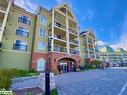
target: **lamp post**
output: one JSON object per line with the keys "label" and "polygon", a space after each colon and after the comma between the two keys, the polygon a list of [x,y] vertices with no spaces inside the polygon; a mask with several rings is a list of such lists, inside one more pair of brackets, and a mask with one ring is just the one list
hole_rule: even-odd
{"label": "lamp post", "polygon": [[45,72],[46,70],[45,75],[45,95],[50,95],[50,59],[49,52],[51,48],[51,42],[53,38],[49,36],[48,39],[48,50],[47,59],[46,68]]}

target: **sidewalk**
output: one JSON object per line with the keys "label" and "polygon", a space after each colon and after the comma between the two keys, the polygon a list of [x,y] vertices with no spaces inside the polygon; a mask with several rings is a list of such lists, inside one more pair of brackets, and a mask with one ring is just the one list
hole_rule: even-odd
{"label": "sidewalk", "polygon": [[127,69],[127,67],[108,67],[111,69]]}

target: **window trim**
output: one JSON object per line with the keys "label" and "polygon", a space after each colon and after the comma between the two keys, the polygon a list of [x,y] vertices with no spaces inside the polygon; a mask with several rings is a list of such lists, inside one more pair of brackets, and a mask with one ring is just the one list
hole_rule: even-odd
{"label": "window trim", "polygon": [[[20,14],[20,16],[18,18],[18,22],[29,25],[31,25],[31,20],[30,16],[25,16],[27,15]],[[23,22],[24,20],[24,18],[27,22],[28,20],[28,23]],[[20,19],[23,18],[23,20]],[[25,18],[30,18],[28,19]]]}
{"label": "window trim", "polygon": [[[28,51],[28,45],[27,41],[22,40],[18,39],[15,39],[15,40],[13,44],[13,49],[12,50],[20,51],[24,51],[24,52]],[[18,40],[26,42],[26,45],[22,45],[22,46],[26,46],[26,49],[24,50],[20,50],[19,48],[19,50],[14,48],[14,45],[16,45],[16,41]],[[20,45],[20,44],[19,43],[19,45]]]}
{"label": "window trim", "polygon": [[[15,34],[16,36],[25,37],[29,38],[30,32],[29,32],[29,28],[27,27],[26,27],[18,26],[15,31]],[[22,35],[18,35],[17,32],[19,30],[20,30],[26,33],[28,33],[28,35],[26,36]],[[25,27],[28,31],[28,32],[24,31],[24,29]],[[19,29],[19,27],[23,28],[21,29]]]}
{"label": "window trim", "polygon": [[[37,46],[37,50],[44,51],[45,51],[45,47],[46,45],[45,41],[38,41]],[[44,43],[44,47],[43,48],[41,47],[40,49],[39,44],[39,43],[43,42]]]}
{"label": "window trim", "polygon": [[[45,28],[41,28],[40,27],[39,36],[42,37],[46,38],[46,28],[44,29]],[[41,33],[41,29],[42,29],[42,35],[41,35],[40,31]],[[43,32],[45,29],[45,33]]]}
{"label": "window trim", "polygon": [[[46,25],[47,24],[47,19],[46,16],[43,15],[40,15],[39,19],[40,18],[40,23],[41,25]],[[45,23],[44,23],[44,20],[45,20]],[[43,19],[43,22],[42,19]],[[45,18],[45,19],[44,19]]]}

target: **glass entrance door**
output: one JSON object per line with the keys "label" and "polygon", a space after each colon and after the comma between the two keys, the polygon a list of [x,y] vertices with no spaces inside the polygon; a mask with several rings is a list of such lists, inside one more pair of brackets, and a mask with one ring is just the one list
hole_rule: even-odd
{"label": "glass entrance door", "polygon": [[60,63],[61,72],[63,73],[67,72],[67,63]]}

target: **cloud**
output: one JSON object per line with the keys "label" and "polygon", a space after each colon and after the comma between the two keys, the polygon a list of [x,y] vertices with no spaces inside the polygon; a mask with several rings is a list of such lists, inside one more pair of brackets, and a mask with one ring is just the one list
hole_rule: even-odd
{"label": "cloud", "polygon": [[37,7],[37,3],[36,5],[33,1],[32,3],[32,0],[15,0],[15,2],[14,3],[19,6],[27,10],[27,11],[34,12]]}
{"label": "cloud", "polygon": [[97,44],[101,46],[107,45],[107,42],[102,41],[102,40],[98,41],[97,40]]}
{"label": "cloud", "polygon": [[123,49],[127,50],[127,32],[124,32],[126,33],[122,33],[124,34],[122,35],[120,40],[118,44],[112,45],[110,45],[111,47],[115,49],[120,48],[125,48]]}
{"label": "cloud", "polygon": [[83,21],[87,19],[90,20],[92,20],[94,16],[94,14],[95,14],[93,10],[89,9],[88,9],[84,17],[82,17],[82,19]]}
{"label": "cloud", "polygon": [[127,11],[124,19],[123,26],[121,30],[122,34],[120,38],[120,42],[119,40],[118,44],[112,45],[110,46],[116,49],[117,48],[123,48],[127,50]]}

